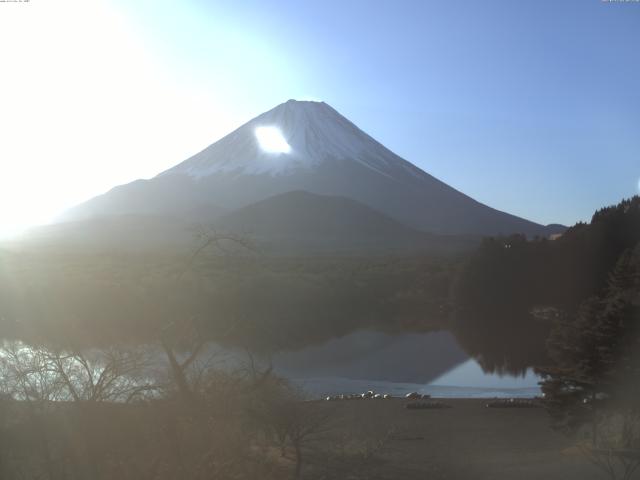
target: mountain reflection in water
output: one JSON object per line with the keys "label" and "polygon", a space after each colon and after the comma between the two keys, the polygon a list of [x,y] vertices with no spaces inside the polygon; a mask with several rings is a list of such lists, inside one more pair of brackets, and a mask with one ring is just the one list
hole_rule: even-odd
{"label": "mountain reflection in water", "polygon": [[523,377],[485,373],[477,362],[466,354],[449,332],[390,334],[368,330],[355,332],[343,337],[293,352],[278,353],[272,360],[277,372],[291,379],[312,396],[359,392],[371,389],[400,396],[412,390],[443,397],[529,397],[539,395],[538,378],[529,370]]}

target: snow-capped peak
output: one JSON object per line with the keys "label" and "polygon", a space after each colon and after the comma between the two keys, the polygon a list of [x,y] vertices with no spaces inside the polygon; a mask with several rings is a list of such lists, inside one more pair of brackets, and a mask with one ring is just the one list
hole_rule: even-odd
{"label": "snow-capped peak", "polygon": [[260,115],[194,156],[161,174],[182,173],[199,179],[220,172],[230,172],[255,175],[259,174],[280,175],[290,173],[299,169],[310,169],[328,160],[355,161],[386,176],[391,176],[399,167],[417,176],[422,171],[394,154],[361,130],[331,107],[323,102],[290,100]]}

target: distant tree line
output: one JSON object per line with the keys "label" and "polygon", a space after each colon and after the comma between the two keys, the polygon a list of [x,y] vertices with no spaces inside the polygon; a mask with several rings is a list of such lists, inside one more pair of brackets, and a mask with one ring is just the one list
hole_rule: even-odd
{"label": "distant tree line", "polygon": [[518,372],[535,365],[545,364],[549,359],[545,343],[553,327],[553,316],[544,313],[551,307],[573,318],[585,300],[601,294],[607,287],[610,273],[625,252],[635,247],[640,240],[640,198],[636,196],[617,205],[596,211],[589,224],[580,223],[568,229],[561,237],[554,240],[543,238],[528,239],[518,235],[485,239],[479,249],[465,263],[452,287],[455,314],[452,324],[457,336],[467,351],[480,359],[486,369]]}
{"label": "distant tree line", "polygon": [[257,255],[200,254],[186,272],[184,258],[168,255],[94,255],[88,254],[23,252],[3,254],[0,272],[0,334],[5,338],[36,339],[48,338],[52,343],[88,346],[102,346],[124,341],[141,343],[157,339],[165,325],[181,317],[193,319],[206,339],[263,352],[298,348],[347,334],[359,329],[380,329],[391,331],[439,329],[445,325],[450,282],[456,268],[449,259],[435,257],[264,257]]}
{"label": "distant tree line", "polygon": [[533,366],[542,378],[541,385],[545,403],[556,428],[577,438],[579,446],[588,458],[612,479],[630,479],[640,465],[640,307],[640,196],[596,212],[589,224],[578,224],[555,241],[540,239],[528,241],[521,236],[486,240],[479,251],[467,262],[457,283],[455,293],[459,305],[457,325],[465,344],[488,369],[518,370]]}

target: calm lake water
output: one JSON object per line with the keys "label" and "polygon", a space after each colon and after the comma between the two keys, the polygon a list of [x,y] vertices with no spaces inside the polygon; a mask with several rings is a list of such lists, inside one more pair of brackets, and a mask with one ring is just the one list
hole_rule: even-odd
{"label": "calm lake water", "polygon": [[293,352],[282,353],[273,358],[276,370],[299,385],[311,396],[321,396],[362,392],[368,390],[402,396],[412,390],[438,397],[532,397],[540,394],[537,376],[530,371],[521,377],[503,376],[483,372],[479,364],[462,350],[451,333],[443,332],[393,334],[371,331],[358,331],[341,338]]}
{"label": "calm lake water", "polygon": [[[324,397],[328,395],[360,393],[370,390],[399,396],[415,391],[437,397],[532,397],[541,394],[538,384],[539,379],[531,372],[519,377],[485,373],[477,362],[465,353],[452,334],[444,331],[438,332],[393,334],[376,331],[364,330],[294,351],[280,353],[270,358],[275,371],[298,385],[311,397]],[[247,364],[247,352],[211,344],[208,353],[219,358],[218,368],[233,369]],[[157,361],[149,372],[150,377],[167,368],[165,354],[156,349]],[[30,355],[31,347],[21,344],[26,355]]]}

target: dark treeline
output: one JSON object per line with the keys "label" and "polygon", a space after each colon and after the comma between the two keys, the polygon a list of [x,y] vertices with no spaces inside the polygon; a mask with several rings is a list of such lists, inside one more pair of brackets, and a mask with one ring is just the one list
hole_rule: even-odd
{"label": "dark treeline", "polygon": [[[536,369],[543,379],[542,388],[548,410],[552,417],[554,427],[563,432],[577,437],[582,450],[590,460],[611,478],[630,479],[640,466],[640,406],[638,402],[640,381],[640,241],[634,247],[624,249],[609,274],[604,287],[580,303],[576,312],[552,308],[546,312],[552,319],[551,333],[547,343],[550,361]],[[633,212],[634,207],[633,203],[622,205],[622,213]]]}
{"label": "dark treeline", "polygon": [[548,308],[558,309],[570,316],[575,315],[583,301],[602,292],[606,288],[609,276],[620,256],[640,242],[640,198],[636,196],[617,205],[596,211],[589,224],[579,223],[554,240],[539,238],[528,240],[522,236],[514,236],[485,239],[479,249],[465,264],[454,285],[453,296],[456,309],[454,328],[457,336],[467,351],[480,359],[484,367],[489,370],[521,371],[525,368],[546,363],[549,359],[545,345],[552,327],[551,316],[544,314]]}
{"label": "dark treeline", "polygon": [[[603,290],[582,302],[577,312],[551,311],[554,318],[550,337],[547,343],[551,359],[545,366],[540,366],[537,370],[544,376],[543,390],[549,399],[550,410],[558,427],[571,433],[587,421],[597,428],[600,405],[628,411],[635,411],[640,416],[638,401],[640,383],[640,243],[633,249],[628,249],[621,255],[611,273]],[[592,440],[597,444],[597,432],[593,431]]]}
{"label": "dark treeline", "polygon": [[544,401],[555,428],[575,438],[579,450],[610,479],[631,479],[640,465],[640,303],[640,196],[595,212],[590,224],[578,224],[556,240],[537,239],[530,241],[518,236],[486,240],[477,253],[470,258],[461,272],[454,290],[457,303],[455,328],[466,349],[476,356],[486,369],[518,371],[534,365],[541,378]]}
{"label": "dark treeline", "polygon": [[179,256],[72,253],[4,252],[0,274],[0,316],[3,337],[28,340],[46,338],[54,344],[87,346],[156,341],[167,324],[188,319],[198,326],[201,335],[221,343],[265,352],[303,347],[366,328],[394,331],[439,329],[445,326],[450,282],[457,264],[449,257],[376,257],[372,258],[324,257],[269,257],[253,255],[223,255],[214,250],[201,252],[194,262]]}

